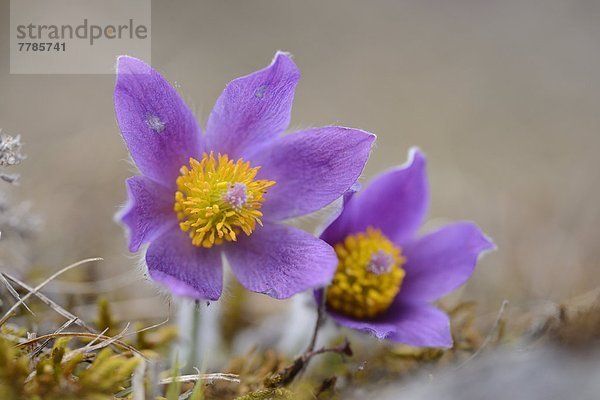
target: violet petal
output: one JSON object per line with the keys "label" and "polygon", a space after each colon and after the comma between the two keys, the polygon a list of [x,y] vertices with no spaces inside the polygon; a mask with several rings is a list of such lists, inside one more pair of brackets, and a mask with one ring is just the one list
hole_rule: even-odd
{"label": "violet petal", "polygon": [[429,200],[425,158],[421,152],[415,149],[411,153],[407,164],[379,175],[361,191],[354,195],[346,204],[342,214],[322,233],[321,238],[331,244],[335,244],[343,240],[348,235],[366,231],[368,227],[378,228],[389,238],[398,243],[402,243],[410,239],[423,222],[427,211]]}
{"label": "violet petal", "polygon": [[264,227],[259,227],[249,236],[238,236],[238,242],[228,244],[226,250],[226,256],[234,273],[242,285],[252,291],[266,294],[277,299],[287,298],[297,293],[324,285],[331,281],[337,265],[337,258],[334,251],[328,244],[301,230],[289,226],[266,223]]}
{"label": "violet petal", "polygon": [[128,228],[129,234],[129,250],[133,252],[138,251],[140,246],[145,243],[149,242],[156,238],[176,224],[177,220],[176,216],[173,210],[174,194],[163,186],[150,179],[143,176],[135,176],[127,179],[126,184],[128,196],[128,200],[124,208],[116,217]]}
{"label": "violet petal", "polygon": [[266,219],[274,221],[286,219],[306,214],[320,209],[342,196],[353,186],[360,175],[369,156],[375,135],[360,130],[341,127],[322,127],[294,133],[275,140],[272,144],[249,156],[252,165],[261,166],[257,178],[273,180],[277,183],[268,190],[262,210]]}
{"label": "violet petal", "polygon": [[451,336],[449,318],[444,312],[426,303],[411,303],[395,302],[383,315],[371,320],[357,320],[329,311],[336,322],[350,328],[370,333],[380,339],[386,339],[412,346],[425,347],[451,347],[453,342]]}
{"label": "violet petal", "polygon": [[432,233],[428,234],[404,247],[403,253],[407,260],[404,267],[406,274],[398,296],[409,301],[433,301],[450,292],[465,283],[473,273],[479,256],[483,251],[493,249],[494,245],[473,222],[458,222],[446,226]]}
{"label": "violet petal", "polygon": [[114,97],[116,115],[124,139],[135,163],[142,174],[168,187],[174,187],[181,166],[188,165],[190,157],[197,157],[202,154],[202,139],[200,127],[191,111],[172,86],[154,69],[140,60],[122,55],[118,60],[117,69],[117,78]]}
{"label": "violet petal", "polygon": [[206,129],[207,148],[220,154],[226,154],[234,160],[244,155],[247,151],[272,139],[285,130],[289,125],[295,88],[300,76],[300,72],[289,56],[282,52],[278,52],[273,61],[268,67],[246,76],[235,79],[228,84],[218,99],[209,117]]}
{"label": "violet petal", "polygon": [[146,254],[146,261],[150,278],[167,286],[174,295],[179,296],[190,297],[201,300],[218,300],[222,291],[222,274],[221,249],[214,247],[209,249],[193,246],[189,237],[176,226],[152,242]]}

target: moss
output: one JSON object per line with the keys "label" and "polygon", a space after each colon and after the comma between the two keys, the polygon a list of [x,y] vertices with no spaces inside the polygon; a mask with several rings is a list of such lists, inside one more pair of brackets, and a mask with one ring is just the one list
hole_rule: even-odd
{"label": "moss", "polygon": [[115,354],[110,348],[105,348],[96,355],[91,356],[93,360],[89,362],[90,356],[78,350],[74,351],[68,348],[69,338],[58,339],[51,349],[41,356],[31,360],[33,366],[30,370],[30,355],[15,348],[14,344],[0,338],[0,398],[18,400],[22,399],[73,400],[83,398],[87,399],[110,400],[114,398],[114,394],[121,390],[128,385],[131,375],[141,359],[121,354]]}

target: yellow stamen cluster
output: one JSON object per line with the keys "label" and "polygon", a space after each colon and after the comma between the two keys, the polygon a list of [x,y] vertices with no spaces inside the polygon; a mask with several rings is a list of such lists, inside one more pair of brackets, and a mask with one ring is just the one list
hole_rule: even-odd
{"label": "yellow stamen cluster", "polygon": [[221,244],[225,241],[235,241],[241,231],[250,236],[257,224],[262,225],[260,218],[264,215],[258,210],[263,206],[266,189],[275,184],[274,180],[254,180],[260,167],[251,167],[249,162],[244,162],[241,158],[234,162],[226,155],[218,154],[216,160],[212,152],[204,155],[201,161],[191,158],[189,167],[183,166],[180,171],[181,175],[176,179],[178,190],[175,195],[175,202],[174,209],[180,222],[180,227],[183,231],[188,233],[194,245],[208,248]]}
{"label": "yellow stamen cluster", "polygon": [[405,262],[400,250],[384,235],[378,229],[368,228],[366,232],[347,236],[344,241],[334,246],[339,261],[333,281],[326,291],[326,299],[328,307],[335,311],[357,319],[370,319],[380,314],[389,308],[399,291],[405,272],[401,267]]}

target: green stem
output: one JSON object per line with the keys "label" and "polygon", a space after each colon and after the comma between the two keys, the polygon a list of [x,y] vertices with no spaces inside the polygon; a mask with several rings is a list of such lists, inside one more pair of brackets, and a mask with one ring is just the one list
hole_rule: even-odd
{"label": "green stem", "polygon": [[194,371],[194,367],[197,367],[199,363],[198,357],[199,351],[199,329],[201,321],[200,312],[200,304],[197,300],[194,305],[191,309],[191,318],[192,322],[190,332],[190,348],[188,353],[188,357],[186,365],[186,372],[190,373]]}

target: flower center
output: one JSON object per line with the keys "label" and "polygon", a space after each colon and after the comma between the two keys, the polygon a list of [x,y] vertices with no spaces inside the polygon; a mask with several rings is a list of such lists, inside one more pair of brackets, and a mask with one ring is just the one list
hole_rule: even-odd
{"label": "flower center", "polygon": [[399,291],[405,272],[401,267],[405,262],[405,258],[401,254],[401,250],[397,247],[380,231],[369,227],[366,232],[347,236],[344,241],[334,246],[339,261],[332,283],[326,290],[326,297],[327,305],[333,310],[357,319],[366,319],[375,317],[388,309]]}
{"label": "flower center", "polygon": [[180,170],[181,175],[176,180],[178,190],[175,195],[175,202],[174,209],[180,222],[181,230],[188,233],[194,245],[208,248],[221,244],[225,241],[236,241],[237,235],[242,232],[249,236],[255,228],[257,223],[262,226],[260,218],[263,214],[259,209],[263,206],[266,189],[276,183],[272,181],[254,179],[260,167],[250,167],[250,163],[239,159],[235,162],[226,155],[218,154],[216,160],[212,152],[208,156],[205,152],[201,161],[191,158],[189,167],[183,166]]}

